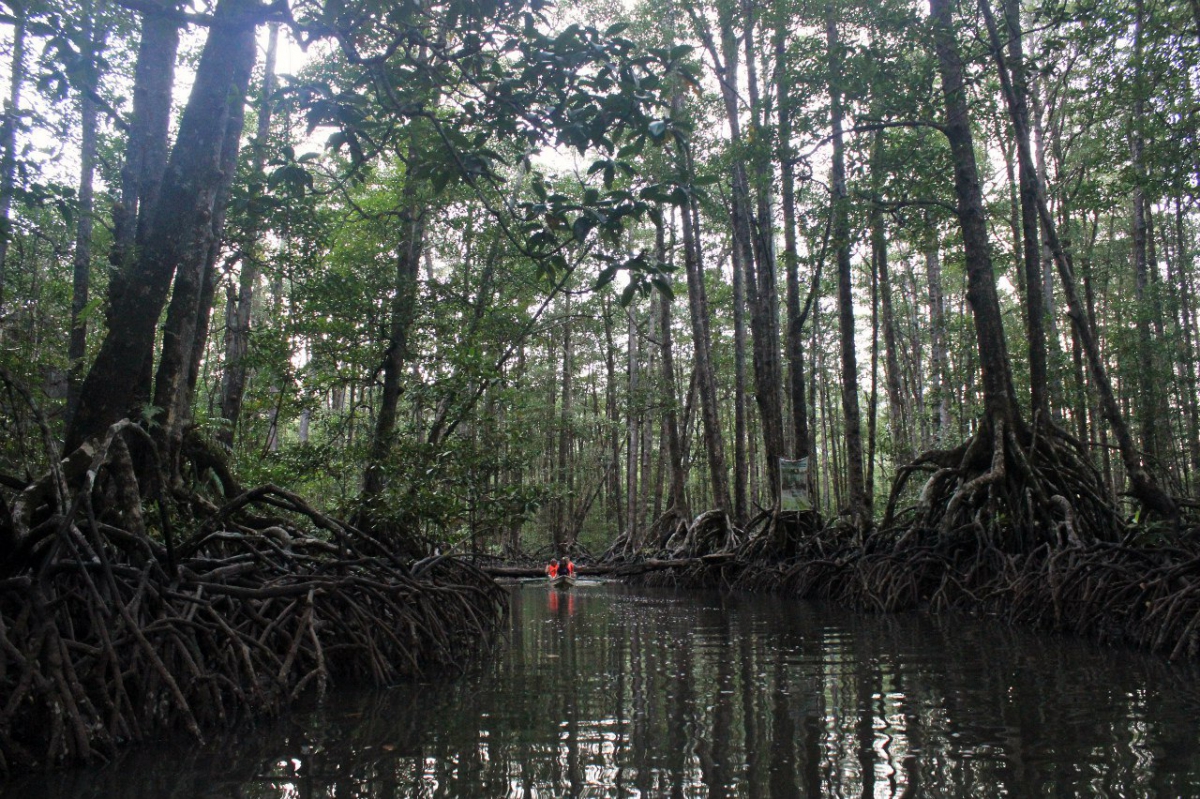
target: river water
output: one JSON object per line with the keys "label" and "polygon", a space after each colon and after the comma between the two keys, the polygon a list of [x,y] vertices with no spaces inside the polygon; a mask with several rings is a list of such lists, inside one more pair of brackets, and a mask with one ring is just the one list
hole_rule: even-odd
{"label": "river water", "polygon": [[202,748],[160,745],[133,754],[106,768],[39,777],[0,788],[6,797],[252,797],[260,799],[439,797],[1167,797],[1200,796],[1200,675],[1194,667],[1069,639],[1018,632],[978,618],[935,619],[922,615],[872,616],[772,597],[642,589],[583,581],[567,594],[534,583],[514,587],[509,635],[496,659],[466,678],[377,691],[345,692]]}

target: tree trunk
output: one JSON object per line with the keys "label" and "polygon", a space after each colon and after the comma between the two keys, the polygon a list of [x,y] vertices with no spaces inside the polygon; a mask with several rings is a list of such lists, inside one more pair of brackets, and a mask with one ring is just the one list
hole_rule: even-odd
{"label": "tree trunk", "polygon": [[[247,370],[245,361],[248,345],[254,296],[259,274],[259,261],[262,245],[258,240],[257,225],[252,224],[244,246],[245,254],[241,261],[236,296],[231,287],[227,294],[224,348],[224,369],[221,388],[221,416],[227,423],[218,430],[217,438],[225,447],[232,448],[244,398]],[[256,134],[252,146],[251,175],[261,176],[265,165],[267,150],[267,137],[269,133],[273,109],[272,96],[275,89],[275,69],[278,41],[278,24],[271,24],[270,29],[260,98]]]}
{"label": "tree trunk", "polygon": [[[1173,362],[1183,365],[1191,358],[1186,346],[1185,326],[1182,312],[1183,302],[1182,291],[1183,285],[1180,253],[1176,251],[1169,226],[1164,224],[1161,230],[1163,260],[1166,273],[1165,286],[1170,309],[1170,320],[1174,328],[1169,336],[1164,335],[1164,344],[1169,343]],[[1176,414],[1164,413],[1162,420],[1174,419],[1175,425],[1167,429],[1168,441],[1180,443],[1171,447],[1172,457],[1178,472],[1179,484],[1184,487],[1190,484],[1192,459],[1187,451],[1187,443],[1191,437],[1189,428],[1188,399],[1189,391],[1186,368],[1169,370],[1171,388],[1168,400],[1182,412]]]}
{"label": "tree trunk", "polygon": [[603,311],[603,318],[605,338],[606,400],[606,412],[610,465],[608,472],[610,505],[617,530],[622,532],[625,528],[621,481],[619,427],[619,416],[616,389],[615,346],[613,332],[611,304],[605,299]]}
{"label": "tree trunk", "polygon": [[80,171],[75,248],[73,256],[73,280],[70,334],[68,352],[69,368],[67,390],[67,417],[71,418],[77,406],[86,353],[87,323],[82,314],[89,300],[94,204],[94,176],[97,152],[98,122],[98,109],[91,95],[96,90],[98,81],[98,55],[104,46],[105,34],[97,30],[98,10],[89,1],[84,8],[84,35],[88,49],[84,66],[85,74],[80,101],[81,128]]}
{"label": "tree trunk", "polygon": [[[641,534],[637,542],[640,549],[645,545],[647,532],[653,521],[650,515],[651,492],[655,482],[652,478],[652,454],[651,450],[652,434],[652,426],[644,400],[642,404],[640,425],[641,441],[640,449],[641,461],[640,499],[638,509]],[[647,350],[643,370],[652,375],[656,365],[654,350]]]}
{"label": "tree trunk", "polygon": [[250,0],[222,0],[217,9],[197,70],[192,90],[152,214],[144,246],[140,246],[119,294],[113,297],[110,328],[83,385],[79,407],[67,431],[68,450],[135,410],[139,383],[152,357],[158,319],[175,273],[196,270],[207,254],[207,247],[196,246],[211,236],[214,206],[222,176],[220,168],[223,145],[226,139],[230,106],[241,102],[255,55],[254,23],[246,20]]}
{"label": "tree trunk", "polygon": [[842,54],[834,8],[831,4],[827,8],[826,27],[832,137],[831,202],[833,206],[833,240],[837,264],[838,308],[841,358],[841,382],[845,445],[846,449],[847,509],[852,523],[857,527],[863,527],[868,519],[864,481],[862,436],[860,416],[854,317],[849,211],[846,181],[841,87],[842,77]]}
{"label": "tree trunk", "polygon": [[17,4],[13,7],[15,12],[11,61],[9,95],[4,108],[3,121],[0,127],[0,227],[0,315],[2,319],[5,296],[7,253],[12,236],[11,207],[15,186],[15,178],[17,159],[17,130],[20,125],[21,111],[20,107],[22,87],[26,76],[25,53],[26,47],[27,23],[24,4]]}
{"label": "tree trunk", "polygon": [[[113,243],[109,253],[110,270],[108,290],[107,329],[111,331],[125,323],[117,309],[122,306],[126,289],[138,284],[137,262],[147,248],[169,155],[169,132],[172,113],[172,96],[179,39],[178,24],[166,14],[148,11],[142,14],[141,36],[135,68],[132,113],[121,173],[121,196],[113,211]],[[138,345],[138,363],[127,368],[133,382],[129,389],[124,412],[135,413],[150,402],[152,387],[153,345]],[[74,427],[73,421],[68,424],[68,432]],[[162,300],[155,300],[160,310]],[[163,0],[164,9],[170,4]]]}
{"label": "tree trunk", "polygon": [[776,84],[779,125],[779,159],[781,166],[783,223],[784,227],[784,266],[786,271],[787,351],[793,435],[793,457],[799,459],[810,455],[810,438],[805,390],[803,335],[803,315],[801,311],[798,268],[799,262],[796,231],[795,166],[791,138],[792,125],[791,118],[790,80],[786,70],[787,64],[785,24],[781,21],[776,34]]}
{"label": "tree trunk", "polygon": [[[1073,267],[1060,240],[1041,185],[1036,183],[1036,199],[1043,236],[1051,248],[1072,319],[1082,343],[1100,399],[1103,413],[1113,430],[1134,496],[1151,512],[1171,520],[1178,519],[1179,509],[1173,498],[1166,493],[1139,460],[1130,430],[1118,403],[1101,356],[1093,328],[1088,322],[1087,312],[1076,291]],[[1027,164],[1032,164],[1029,130],[1014,113],[1014,95],[1009,74],[1000,45],[998,33],[987,0],[980,0],[1001,82],[1013,119],[1020,158]],[[933,0],[940,5],[947,0]]]}
{"label": "tree trunk", "polygon": [[[686,502],[682,447],[677,415],[678,396],[675,373],[672,331],[672,301],[664,292],[658,295],[659,309],[659,331],[662,378],[662,391],[665,410],[663,421],[665,432],[669,481],[669,509],[683,519],[690,519]],[[658,259],[662,264],[667,261],[664,230],[664,225],[660,223],[656,227],[656,247]]]}
{"label": "tree trunk", "polygon": [[947,362],[946,327],[938,239],[935,229],[928,232],[928,240],[924,248],[929,304],[930,326],[930,384],[929,399],[933,421],[934,441],[939,441],[949,428],[949,404],[947,400],[945,387]]}
{"label": "tree trunk", "polygon": [[177,457],[185,425],[191,418],[191,402],[208,333],[208,326],[216,280],[215,270],[223,238],[224,223],[232,184],[237,168],[237,159],[244,122],[244,102],[255,55],[253,47],[254,30],[246,34],[251,43],[240,72],[236,74],[232,83],[225,112],[226,129],[218,164],[219,176],[207,224],[197,226],[192,247],[204,253],[201,259],[189,258],[177,268],[163,333],[160,359],[155,381],[154,406],[160,415],[155,429],[161,452],[172,468],[173,476],[177,471]]}
{"label": "tree trunk", "polygon": [[[727,515],[731,512],[722,433],[719,420],[715,378],[711,357],[711,337],[709,329],[708,304],[698,232],[697,210],[694,198],[689,197],[682,209],[682,221],[688,294],[695,363],[703,426],[705,447],[709,468],[713,505]],[[685,180],[693,174],[689,153],[683,153]]]}
{"label": "tree trunk", "polygon": [[951,0],[931,0],[931,18],[935,51],[937,55],[946,115],[943,129],[949,141],[953,163],[957,214],[963,237],[967,278],[967,298],[975,321],[976,347],[982,373],[985,414],[991,424],[1002,420],[1010,430],[1020,421],[988,242],[985,215],[968,112],[963,63],[959,54],[951,19]]}
{"label": "tree trunk", "polygon": [[1163,454],[1155,417],[1158,406],[1158,373],[1155,367],[1155,343],[1152,329],[1151,268],[1149,261],[1148,202],[1145,187],[1147,177],[1143,154],[1144,146],[1142,127],[1145,123],[1145,105],[1142,86],[1144,7],[1141,0],[1136,0],[1133,36],[1134,100],[1130,125],[1130,142],[1131,164],[1135,182],[1132,193],[1132,257],[1135,276],[1135,300],[1138,349],[1136,360],[1138,396],[1135,404],[1142,448],[1150,462],[1161,462]]}
{"label": "tree trunk", "polygon": [[564,492],[560,500],[560,524],[554,531],[555,551],[562,554],[572,542],[568,529],[568,521],[573,518],[571,503],[573,491],[572,446],[572,409],[573,347],[571,317],[571,291],[563,291],[564,317],[562,331],[562,371],[558,439],[558,470],[557,481]]}
{"label": "tree trunk", "polygon": [[385,486],[386,461],[393,442],[404,365],[409,357],[409,335],[416,313],[420,259],[424,243],[425,211],[419,207],[416,195],[415,180],[410,174],[405,176],[401,207],[396,260],[396,279],[390,310],[389,333],[382,366],[383,384],[366,468],[364,472],[362,499],[368,513]]}
{"label": "tree trunk", "polygon": [[[733,510],[735,522],[740,525],[746,521],[749,465],[747,451],[746,386],[746,340],[745,305],[746,266],[748,255],[748,245],[742,240],[739,229],[735,222],[733,237],[734,241],[731,255],[732,267],[732,277],[734,344],[734,427]],[[733,214],[736,219],[738,211],[734,210]]]}
{"label": "tree trunk", "polygon": [[1177,198],[1175,204],[1175,231],[1180,293],[1180,313],[1183,336],[1183,362],[1186,366],[1184,390],[1187,398],[1188,432],[1187,446],[1193,473],[1200,473],[1200,401],[1197,396],[1198,388],[1196,362],[1196,325],[1195,302],[1193,293],[1192,256],[1185,237],[1184,228],[1184,214],[1181,200]]}
{"label": "tree trunk", "polygon": [[[1042,295],[1047,336],[1049,380],[1051,385],[1061,385],[1062,360],[1063,356],[1058,325],[1058,315],[1054,287],[1055,282],[1053,256],[1048,245],[1042,240],[1041,257]],[[1045,135],[1043,128],[1043,115],[1051,112],[1044,107],[1040,98],[1038,74],[1028,76],[1028,114],[1033,138],[1037,183],[1043,187],[1048,185],[1046,158]],[[1055,128],[1056,136],[1061,129]],[[1053,400],[1052,391],[1048,398]],[[1052,402],[1051,413],[1055,409]]]}
{"label": "tree trunk", "polygon": [[[808,394],[810,401],[809,416],[814,454],[821,451],[826,462],[818,464],[815,460],[810,463],[810,486],[820,490],[814,491],[813,506],[818,507],[818,503],[823,500],[827,503],[831,495],[829,481],[831,466],[829,439],[825,425],[825,415],[823,409],[826,403],[826,374],[824,362],[824,349],[817,345],[821,319],[820,302],[815,302],[812,307],[812,327],[809,351],[814,354]],[[818,447],[818,437],[823,441],[823,447]]]}
{"label": "tree trunk", "polygon": [[[785,455],[783,415],[782,409],[783,373],[780,353],[779,304],[774,237],[774,216],[771,205],[774,170],[765,148],[758,148],[751,162],[754,181],[755,213],[750,229],[756,274],[748,295],[751,303],[751,325],[754,336],[755,393],[761,425],[770,501],[773,507],[778,508],[780,497],[780,461]],[[769,138],[763,123],[763,103],[760,99],[754,29],[754,4],[747,4],[743,41],[746,58],[748,91],[753,140],[760,141]],[[747,194],[747,212],[750,207]]]}
{"label": "tree trunk", "polygon": [[626,400],[626,464],[627,534],[631,547],[636,550],[641,542],[641,532],[639,506],[639,489],[642,482],[639,477],[641,435],[640,431],[641,415],[637,396],[640,391],[639,345],[639,333],[632,307],[627,312],[627,370],[628,388]]}
{"label": "tree trunk", "polygon": [[[732,160],[732,196],[731,200],[732,236],[732,262],[735,369],[734,378],[734,488],[733,507],[735,524],[743,524],[747,518],[748,504],[749,463],[747,450],[746,361],[747,339],[745,318],[747,283],[753,281],[754,270],[748,207],[749,199],[743,163],[738,157]],[[710,42],[709,47],[724,100],[732,147],[740,146],[741,138],[737,92],[738,76],[738,52],[730,14],[720,14],[722,45],[721,56]]]}
{"label": "tree trunk", "polygon": [[[782,371],[779,352],[778,303],[769,204],[769,195],[772,172],[761,153],[752,159],[757,187],[757,219],[754,215],[746,167],[742,158],[736,156],[731,163],[731,204],[735,281],[742,277],[750,313],[754,366],[755,398],[759,412],[772,502],[777,505],[779,486],[779,459],[784,455],[781,395]],[[732,145],[736,148],[743,144],[738,95],[738,43],[731,9],[724,8],[718,13],[723,45],[718,49],[707,26],[698,16],[694,18],[714,64],[725,107]],[[751,122],[757,140],[760,136],[758,84],[754,51],[754,30],[753,9],[745,5],[744,31],[741,38],[745,46]],[[737,424],[736,433],[744,428]]]}
{"label": "tree trunk", "polygon": [[[899,464],[906,464],[912,457],[910,413],[903,389],[897,342],[891,277],[888,255],[886,222],[881,203],[876,201],[871,211],[871,246],[879,292],[880,325],[883,332],[887,395],[894,457]],[[884,141],[882,132],[877,132],[872,151],[872,179],[882,183],[884,164]],[[872,391],[874,395],[874,361],[877,355],[873,353]]]}
{"label": "tree trunk", "polygon": [[[1020,158],[1018,165],[1022,252],[1025,280],[1026,332],[1028,339],[1031,408],[1035,417],[1049,418],[1049,389],[1041,256],[1038,232],[1037,203],[1036,199],[1038,180],[1034,165],[1029,159]],[[1011,72],[1013,92],[1011,112],[1016,124],[1029,131],[1028,89],[1025,72],[1019,0],[1004,0],[1005,21],[1008,35],[1009,68]]]}
{"label": "tree trunk", "polygon": [[870,386],[868,404],[867,429],[867,445],[864,490],[866,502],[869,508],[874,502],[875,467],[877,440],[878,408],[878,381],[880,316],[879,305],[879,280],[878,261],[873,258],[871,273],[871,338],[870,361]]}

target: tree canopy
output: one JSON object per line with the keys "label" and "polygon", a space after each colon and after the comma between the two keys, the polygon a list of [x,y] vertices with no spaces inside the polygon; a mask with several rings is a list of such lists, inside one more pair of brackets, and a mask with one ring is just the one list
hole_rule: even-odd
{"label": "tree canopy", "polygon": [[[6,7],[8,91],[0,167],[0,293],[5,439],[0,470],[14,491],[55,459],[127,417],[146,427],[172,490],[226,498],[244,483],[279,482],[421,551],[448,544],[490,549],[648,547],[683,537],[698,512],[721,510],[734,537],[761,511],[779,510],[779,459],[806,458],[806,491],[814,511],[869,531],[922,499],[912,475],[944,468],[979,441],[956,485],[998,479],[990,453],[1001,437],[1023,452],[1055,439],[1084,483],[1028,487],[1050,510],[1029,512],[1016,482],[1009,511],[946,486],[942,506],[986,507],[1027,541],[1050,540],[1064,520],[1057,496],[1107,538],[1117,518],[1178,518],[1200,470],[1194,275],[1196,170],[1194,67],[1200,34],[1192,6],[1131,0],[1087,4],[935,3],[930,10],[903,4],[672,2],[660,5],[555,7],[541,2],[278,3],[226,0],[192,8],[160,2],[59,4],[49,1]],[[133,453],[134,470],[148,480],[148,455]],[[276,69],[280,47],[295,71]]]}

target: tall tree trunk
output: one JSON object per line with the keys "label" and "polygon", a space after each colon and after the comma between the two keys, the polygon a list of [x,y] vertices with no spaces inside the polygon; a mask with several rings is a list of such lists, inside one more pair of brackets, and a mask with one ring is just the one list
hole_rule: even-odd
{"label": "tall tree trunk", "polygon": [[989,248],[982,193],[976,162],[967,104],[964,68],[958,49],[951,18],[952,0],[931,0],[930,6],[935,51],[937,55],[946,115],[943,129],[949,141],[953,163],[957,214],[963,237],[967,278],[967,296],[975,323],[977,353],[980,359],[985,413],[990,424],[1002,421],[1011,429],[1020,419]]}
{"label": "tall tree trunk", "polygon": [[[871,210],[871,239],[872,255],[879,292],[880,325],[883,332],[885,364],[890,426],[895,460],[903,465],[912,459],[910,412],[902,386],[902,374],[899,361],[891,278],[888,254],[886,221],[881,203],[876,201]],[[881,184],[885,167],[883,133],[878,131],[872,149],[872,180]],[[873,389],[874,394],[874,361],[878,355],[873,352]]]}
{"label": "tall tree trunk", "polygon": [[84,63],[84,78],[80,101],[81,128],[80,171],[75,247],[73,257],[73,280],[70,335],[68,351],[69,367],[67,390],[67,417],[71,418],[77,405],[86,352],[87,323],[82,314],[89,300],[94,206],[94,176],[97,152],[98,122],[98,110],[92,95],[98,84],[98,54],[104,47],[105,34],[99,31],[98,19],[100,12],[91,2],[84,2],[84,36],[88,49]]}
{"label": "tall tree trunk", "polygon": [[747,451],[746,364],[747,337],[745,317],[745,292],[748,249],[735,224],[734,239],[731,257],[732,265],[733,318],[734,332],[734,424],[733,511],[736,524],[745,523],[748,505],[748,477],[749,463]]}
{"label": "tall tree trunk", "polygon": [[[774,237],[774,217],[771,200],[774,174],[767,147],[757,146],[751,161],[754,190],[755,215],[750,228],[756,274],[748,296],[751,302],[751,324],[754,336],[755,394],[761,425],[770,501],[774,507],[778,508],[780,497],[780,460],[786,455],[782,406],[783,372],[780,351],[779,306]],[[762,142],[769,139],[763,121],[767,113],[760,98],[755,45],[755,5],[747,2],[742,10],[746,17],[743,41],[746,59],[748,93],[753,141]],[[747,211],[751,207],[747,193]]]}
{"label": "tall tree trunk", "polygon": [[9,93],[4,107],[3,120],[0,124],[0,224],[4,226],[0,230],[0,318],[3,318],[6,280],[7,254],[12,236],[11,223],[11,206],[14,193],[17,158],[17,130],[20,125],[21,109],[21,94],[26,75],[25,55],[27,30],[26,10],[24,3],[17,3],[12,7],[14,11],[12,53],[11,57]]}
{"label": "tall tree trunk", "polygon": [[[1088,450],[1092,450],[1091,437],[1096,416],[1086,375],[1082,342],[1077,330],[1071,329],[1072,360],[1075,388],[1076,437]],[[1080,272],[1085,275],[1090,272],[1090,263],[1097,237],[1100,212],[1096,210],[1092,220],[1090,233],[1083,257],[1080,262]],[[1049,245],[1044,245],[1045,252],[1050,253]],[[1043,185],[1041,181],[1041,172],[1039,168],[1039,184]],[[1053,255],[1051,254],[1051,268],[1053,268]]]}
{"label": "tall tree trunk", "polygon": [[[781,394],[782,374],[779,351],[778,306],[769,199],[772,171],[766,163],[765,149],[751,157],[758,191],[756,203],[752,203],[749,180],[743,157],[734,157],[731,166],[731,203],[735,280],[743,274],[753,342],[755,397],[762,429],[772,504],[778,504],[780,458],[784,456]],[[695,15],[694,20],[713,61],[723,97],[732,147],[743,147],[738,91],[738,41],[730,8],[722,8],[719,13],[722,41],[719,51],[705,22]],[[754,40],[753,8],[745,5],[741,10],[745,16],[742,40],[745,46],[751,121],[757,141],[762,138]]]}
{"label": "tall tree trunk", "polygon": [[1181,199],[1175,198],[1175,235],[1179,278],[1181,327],[1183,332],[1183,353],[1182,360],[1185,365],[1185,394],[1187,398],[1188,432],[1187,446],[1193,473],[1200,473],[1200,400],[1197,395],[1198,389],[1196,362],[1196,324],[1195,301],[1193,291],[1193,257],[1185,236],[1183,205]]}
{"label": "tall tree trunk", "polygon": [[845,439],[848,513],[853,524],[860,527],[866,524],[868,517],[865,492],[854,317],[849,211],[845,172],[845,157],[843,136],[842,81],[842,53],[834,4],[827,5],[826,28],[832,138],[831,202],[833,206],[833,239],[837,265],[839,327],[841,358],[841,381]]}
{"label": "tall tree trunk", "polygon": [[419,207],[414,177],[406,175],[402,197],[396,263],[396,277],[390,311],[389,332],[382,368],[383,384],[363,484],[362,501],[369,514],[385,485],[386,460],[393,442],[404,365],[409,358],[409,334],[416,315],[420,259],[424,244],[425,210]]}
{"label": "tall tree trunk", "polygon": [[[722,433],[719,420],[715,378],[711,355],[711,336],[709,328],[708,305],[698,231],[698,211],[694,199],[689,197],[682,210],[682,224],[689,305],[695,364],[704,435],[704,442],[709,468],[713,504],[727,515],[731,512]],[[690,155],[685,149],[683,155],[685,180],[694,173],[690,161]]]}
{"label": "tall tree trunk", "polygon": [[625,530],[621,480],[619,426],[619,415],[616,390],[615,345],[613,331],[611,304],[605,298],[603,309],[603,318],[605,338],[606,400],[606,414],[610,464],[608,471],[610,504],[618,532]]}
{"label": "tall tree trunk", "polygon": [[[521,534],[525,518],[523,513],[511,513],[510,517],[506,549],[514,557],[522,551]],[[508,484],[518,490],[523,487],[524,479],[524,465],[518,460],[510,456],[505,459],[514,464],[509,475]],[[522,343],[518,348],[515,373],[510,376],[515,383],[525,376],[526,358],[525,345]],[[509,443],[506,437],[505,444],[505,451],[508,456]]]}
{"label": "tall tree trunk", "polygon": [[1155,417],[1158,406],[1157,371],[1155,367],[1155,343],[1152,328],[1152,313],[1148,221],[1148,201],[1145,190],[1146,174],[1142,128],[1145,123],[1145,103],[1142,85],[1144,8],[1142,0],[1136,0],[1133,36],[1134,99],[1130,122],[1130,144],[1131,164],[1135,182],[1132,193],[1132,257],[1135,276],[1135,300],[1138,349],[1136,360],[1138,395],[1136,404],[1141,446],[1151,462],[1161,462],[1162,454]]}
{"label": "tall tree trunk", "polygon": [[198,270],[209,249],[196,246],[211,236],[214,206],[221,181],[221,152],[227,136],[230,107],[242,102],[255,55],[254,23],[248,19],[250,0],[224,0],[218,5],[196,73],[195,81],[151,216],[152,220],[143,246],[139,247],[120,293],[113,297],[110,328],[83,385],[79,407],[67,431],[68,450],[134,410],[141,379],[152,359],[157,322],[174,276]]}
{"label": "tall tree trunk", "polygon": [[800,301],[799,262],[796,230],[797,220],[795,192],[795,164],[791,138],[792,126],[791,115],[790,80],[787,72],[786,27],[783,14],[775,38],[777,108],[779,121],[779,153],[784,234],[784,266],[786,271],[787,351],[793,434],[793,457],[800,459],[810,455],[810,438],[805,391],[803,320]]}
{"label": "tall tree trunk", "polygon": [[[1061,372],[1062,348],[1058,323],[1058,314],[1054,288],[1055,281],[1053,255],[1043,239],[1041,249],[1042,298],[1044,306],[1043,317],[1046,323],[1049,379],[1051,385],[1061,385],[1062,381],[1055,373]],[[1040,98],[1038,75],[1028,75],[1028,114],[1033,141],[1037,181],[1044,189],[1048,184],[1046,157],[1046,136],[1043,126],[1043,116],[1051,114],[1051,109],[1044,106]],[[1051,412],[1055,410],[1052,401]],[[1052,391],[1049,398],[1053,400]],[[1063,209],[1065,215],[1065,201]]]}
{"label": "tall tree trunk", "polygon": [[938,237],[935,229],[927,233],[927,241],[924,247],[924,256],[928,289],[930,325],[930,384],[929,399],[933,421],[934,438],[939,441],[949,428],[949,404],[947,400],[945,384],[947,363],[946,328]]}
{"label": "tall tree trunk", "polygon": [[[1163,225],[1160,231],[1164,266],[1166,271],[1164,286],[1170,309],[1171,334],[1163,337],[1164,344],[1170,343],[1171,361],[1183,365],[1190,357],[1185,346],[1186,341],[1185,326],[1182,311],[1183,304],[1182,289],[1183,285],[1180,254],[1174,249],[1177,239],[1173,239],[1169,225]],[[1190,484],[1192,459],[1187,451],[1187,442],[1190,437],[1188,425],[1188,397],[1189,391],[1185,368],[1173,368],[1169,370],[1170,392],[1163,392],[1165,398],[1182,412],[1176,414],[1164,413],[1162,419],[1168,421],[1174,418],[1175,424],[1167,429],[1168,441],[1179,443],[1170,447],[1181,487]]]}
{"label": "tall tree trunk", "polygon": [[[172,97],[179,37],[178,23],[168,15],[157,10],[143,12],[139,47],[135,68],[132,113],[121,172],[121,201],[113,207],[113,243],[109,253],[110,271],[108,289],[107,327],[109,331],[125,323],[116,310],[122,305],[127,288],[138,284],[137,263],[148,243],[170,151],[168,136],[172,114]],[[153,345],[142,347],[136,369],[130,366],[133,383],[129,391],[127,413],[149,404],[152,388]],[[170,0],[162,0],[161,9],[174,8]]]}
{"label": "tall tree trunk", "polygon": [[[231,286],[227,294],[224,348],[224,368],[221,387],[221,416],[227,423],[218,430],[217,438],[225,447],[232,448],[237,427],[239,423],[247,375],[246,360],[255,290],[259,276],[259,261],[263,245],[258,239],[258,224],[252,224],[243,247],[245,254],[241,261],[236,295]],[[251,175],[259,176],[263,172],[267,151],[267,143],[273,112],[272,96],[275,90],[275,68],[277,55],[279,25],[275,22],[270,26],[255,138],[252,144]]]}
{"label": "tall tree trunk", "polygon": [[[663,399],[665,410],[663,421],[666,443],[667,464],[669,471],[669,509],[684,520],[689,518],[685,492],[685,479],[682,448],[677,414],[678,398],[675,373],[672,322],[672,300],[664,293],[660,293],[658,298],[659,306],[659,339],[660,343]],[[661,222],[656,227],[656,249],[659,262],[664,264],[667,260],[664,226]]]}
{"label": "tall tree trunk", "polygon": [[[652,478],[652,425],[643,400],[640,426],[641,440],[640,450],[641,458],[641,487],[638,511],[641,534],[638,543],[640,548],[645,546],[647,532],[653,520],[650,515],[651,492],[655,482]],[[644,371],[652,375],[656,365],[654,350],[646,350]]]}
{"label": "tall tree trunk", "polygon": [[878,377],[880,317],[879,304],[879,284],[880,280],[877,260],[873,258],[871,273],[871,338],[870,361],[870,387],[868,403],[866,468],[864,485],[866,501],[869,506],[873,505],[874,498],[875,467],[877,439],[878,407]]}
{"label": "tall tree trunk", "polygon": [[[1100,398],[1102,410],[1117,439],[1118,447],[1134,496],[1152,513],[1173,520],[1178,518],[1179,509],[1173,498],[1166,493],[1140,461],[1129,427],[1117,401],[1096,341],[1094,329],[1088,322],[1087,312],[1076,291],[1073,269],[1069,257],[1058,236],[1056,226],[1045,198],[1044,190],[1039,181],[1036,185],[1036,197],[1042,233],[1051,248],[1072,319],[1082,343]],[[999,74],[1016,132],[1019,156],[1027,164],[1032,164],[1029,130],[1013,112],[1015,105],[1011,79],[1000,44],[997,29],[987,0],[980,0],[979,4],[984,16]],[[933,0],[940,5],[947,0]],[[945,13],[948,24],[949,14],[948,7]]]}
{"label": "tall tree trunk", "polygon": [[[820,302],[812,305],[812,328],[809,350],[813,355],[814,360],[810,372],[810,381],[808,394],[810,399],[809,417],[814,455],[820,451],[824,456],[826,463],[818,463],[814,460],[810,465],[810,485],[820,489],[814,495],[813,504],[815,508],[822,499],[827,504],[833,495],[830,490],[830,472],[832,468],[829,439],[825,423],[825,409],[827,405],[827,385],[824,352],[824,348],[818,346],[821,317]],[[818,447],[818,438],[822,442],[822,446]]]}
{"label": "tall tree trunk", "polygon": [[[1049,389],[1041,256],[1038,231],[1037,192],[1038,178],[1032,160],[1020,158],[1018,165],[1022,252],[1022,261],[1024,269],[1026,328],[1030,376],[1030,396],[1032,413],[1044,419],[1049,419]],[[1004,0],[1005,21],[1008,37],[1008,58],[1013,90],[1011,113],[1016,124],[1029,131],[1028,88],[1025,71],[1019,0]]]}
{"label": "tall tree trunk", "polygon": [[223,230],[232,183],[237,170],[237,159],[244,122],[244,99],[249,83],[255,53],[253,46],[254,31],[250,30],[247,35],[251,42],[250,54],[233,80],[225,113],[226,129],[218,164],[219,176],[208,224],[198,228],[192,246],[204,253],[203,259],[189,259],[177,269],[164,327],[160,358],[155,380],[154,406],[160,414],[156,429],[162,451],[174,470],[184,427],[190,419],[191,402],[208,333],[208,326],[216,280],[216,265],[223,239]]}
{"label": "tall tree trunk", "polygon": [[[748,281],[752,283],[754,271],[748,206],[749,200],[743,162],[736,156],[732,162],[732,195],[731,199],[734,345],[735,368],[734,379],[734,490],[733,505],[735,523],[744,524],[748,511],[749,458],[747,450],[746,366],[747,336],[745,316]],[[737,94],[738,72],[738,53],[732,18],[727,14],[721,14],[722,55],[710,42],[709,50],[714,62],[725,105],[732,147],[741,145],[740,121]]]}
{"label": "tall tree trunk", "polygon": [[631,546],[636,550],[641,542],[641,534],[639,506],[639,473],[641,437],[640,432],[641,415],[638,395],[641,389],[640,381],[639,333],[633,309],[627,310],[627,368],[628,390],[626,400],[626,455],[627,463],[626,480],[627,518],[628,522],[627,535]]}
{"label": "tall tree trunk", "polygon": [[[695,356],[705,441],[709,465],[713,504],[727,515],[731,513],[725,453],[717,406],[715,373],[711,358],[711,334],[709,328],[707,293],[704,282],[698,203],[689,191],[687,201],[684,206],[683,235]],[[698,16],[695,9],[689,7],[695,28],[705,37],[705,43],[717,66],[719,81],[723,72],[722,61],[713,41],[706,22]],[[681,151],[680,177],[685,186],[690,186],[696,172],[690,147],[682,146]],[[672,116],[678,115],[682,106],[682,97],[678,89],[672,98]],[[722,17],[728,28],[729,22],[727,15]],[[734,248],[738,246],[740,239],[735,239]]]}
{"label": "tall tree trunk", "polygon": [[558,470],[557,481],[564,492],[560,500],[560,524],[554,531],[555,552],[564,552],[571,543],[569,532],[569,521],[572,517],[571,499],[573,494],[572,443],[572,382],[574,369],[571,315],[571,291],[563,291],[564,317],[562,331],[562,370],[558,440]]}

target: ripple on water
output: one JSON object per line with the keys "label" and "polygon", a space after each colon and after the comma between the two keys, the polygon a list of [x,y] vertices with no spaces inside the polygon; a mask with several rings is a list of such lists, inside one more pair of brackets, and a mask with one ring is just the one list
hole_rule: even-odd
{"label": "ripple on water", "polygon": [[843,610],[775,598],[592,585],[563,594],[532,583],[512,588],[513,611],[505,647],[495,659],[459,681],[402,686],[386,691],[347,691],[202,748],[171,742],[131,755],[112,767],[55,775],[5,786],[3,797],[115,796],[142,799],[183,796],[324,797],[443,797],[872,796],[987,797],[1200,796],[1200,683],[1194,668],[1069,640],[1017,632],[974,618],[934,619],[920,615],[860,616]]}

